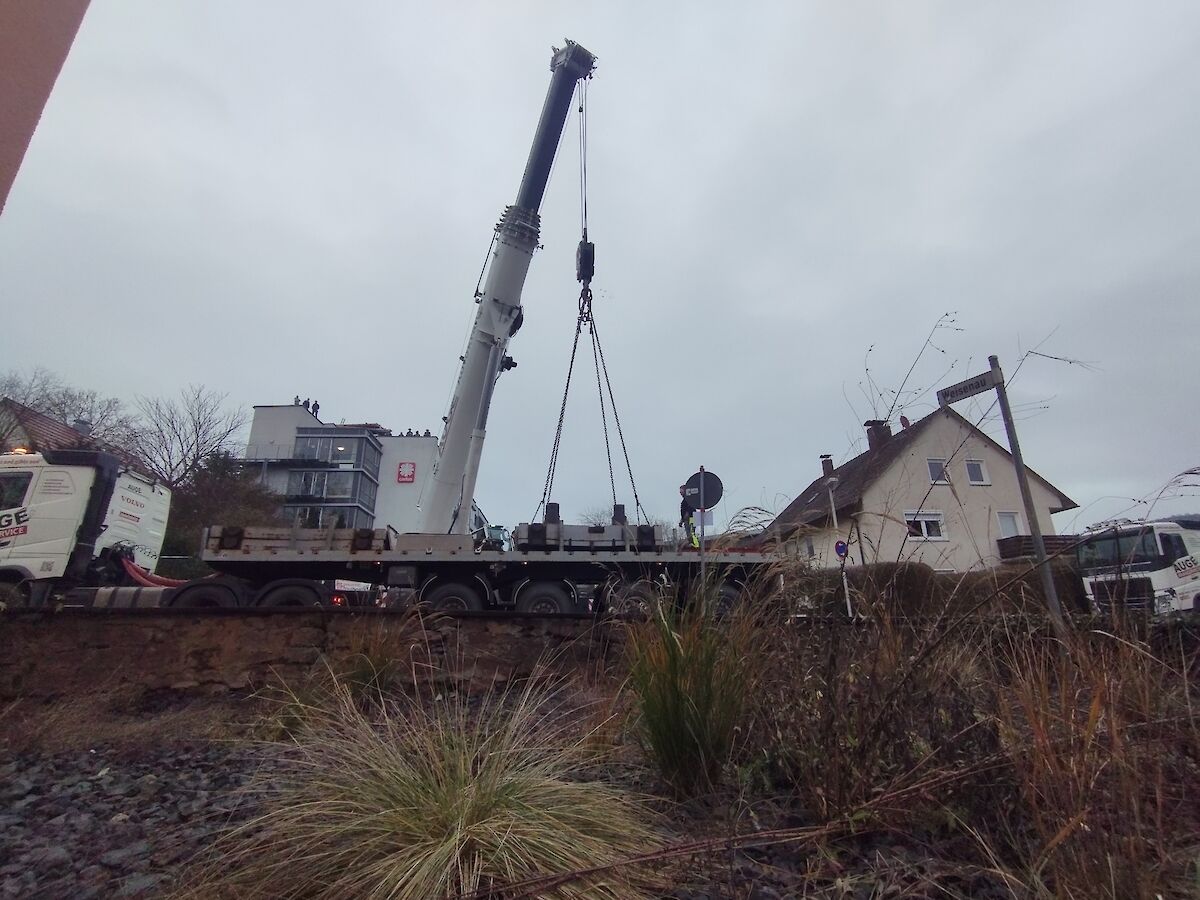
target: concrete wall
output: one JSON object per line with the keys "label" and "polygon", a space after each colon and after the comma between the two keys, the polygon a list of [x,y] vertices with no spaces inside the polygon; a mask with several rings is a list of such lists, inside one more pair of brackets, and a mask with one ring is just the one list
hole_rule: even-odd
{"label": "concrete wall", "polygon": [[44,107],[67,56],[90,0],[5,0],[0,6],[0,211],[2,211]]}
{"label": "concrete wall", "polygon": [[[323,424],[301,405],[255,406],[251,429],[246,450],[246,458],[267,460],[291,458],[294,451],[297,429],[301,427],[317,427]],[[286,487],[286,475],[284,481]]]}
{"label": "concrete wall", "polygon": [[529,675],[545,659],[555,671],[578,671],[616,659],[620,629],[597,625],[591,618],[529,619],[511,615],[441,618],[422,633],[412,619],[384,613],[357,614],[300,610],[259,611],[252,613],[203,615],[167,610],[68,610],[56,613],[18,612],[0,613],[0,700],[45,698],[131,687],[210,693],[250,690],[282,679],[293,683],[330,665],[336,671],[367,644],[385,648],[390,659],[434,661],[438,677],[459,681],[474,689],[485,689],[490,683]]}

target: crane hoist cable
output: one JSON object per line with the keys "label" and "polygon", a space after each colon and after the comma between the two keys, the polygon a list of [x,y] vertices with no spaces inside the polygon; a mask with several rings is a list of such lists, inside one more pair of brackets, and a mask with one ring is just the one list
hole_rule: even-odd
{"label": "crane hoist cable", "polygon": [[566,411],[580,337],[585,326],[588,330],[591,344],[613,505],[616,505],[615,477],[607,412],[611,409],[614,424],[621,447],[634,499],[636,514],[640,520],[649,521],[639,497],[603,351],[594,317],[591,283],[594,273],[594,244],[588,240],[587,215],[587,120],[586,112],[587,78],[579,82],[580,197],[581,239],[576,256],[577,280],[582,283],[575,331],[555,435],[542,497],[533,516],[533,521],[549,501],[557,470]]}

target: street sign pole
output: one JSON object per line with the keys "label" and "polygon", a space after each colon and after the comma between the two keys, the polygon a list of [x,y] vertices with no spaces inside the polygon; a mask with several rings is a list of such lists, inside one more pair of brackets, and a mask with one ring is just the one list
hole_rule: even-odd
{"label": "street sign pole", "polygon": [[723,498],[723,484],[715,474],[707,471],[702,465],[697,472],[689,478],[683,487],[683,498],[699,516],[700,585],[702,590],[706,589],[706,513],[710,503],[715,506]]}
{"label": "street sign pole", "polygon": [[1037,517],[1006,391],[1004,379],[997,356],[993,355],[989,357],[992,375],[1016,473],[1043,587],[1053,625],[1060,639],[1065,640],[1067,636],[1061,608],[1046,554],[1043,536]]}

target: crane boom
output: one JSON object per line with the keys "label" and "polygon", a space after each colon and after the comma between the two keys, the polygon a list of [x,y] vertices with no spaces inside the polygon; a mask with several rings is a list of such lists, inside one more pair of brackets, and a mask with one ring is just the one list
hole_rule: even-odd
{"label": "crane boom", "polygon": [[422,515],[423,531],[439,533],[467,533],[493,389],[500,372],[510,364],[505,353],[508,342],[522,324],[521,292],[539,235],[539,209],[577,81],[591,74],[595,57],[576,42],[568,41],[563,50],[556,49],[551,61],[552,77],[515,203],[505,209],[495,233],[494,250],[478,302],[478,309],[440,441],[438,459],[432,474],[432,486]]}

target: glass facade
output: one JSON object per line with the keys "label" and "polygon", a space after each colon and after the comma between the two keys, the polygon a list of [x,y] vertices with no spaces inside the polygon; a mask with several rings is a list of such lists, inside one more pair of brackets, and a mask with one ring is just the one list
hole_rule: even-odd
{"label": "glass facade", "polygon": [[340,528],[372,527],[382,453],[378,440],[369,430],[350,428],[326,428],[299,428],[295,441],[293,459],[312,462],[313,470],[296,469],[288,474],[285,502],[287,514],[303,528],[327,528],[331,523]]}
{"label": "glass facade", "polygon": [[285,517],[289,523],[294,522],[301,528],[328,528],[332,522],[334,528],[373,528],[374,516],[360,508],[351,506],[284,506]]}

